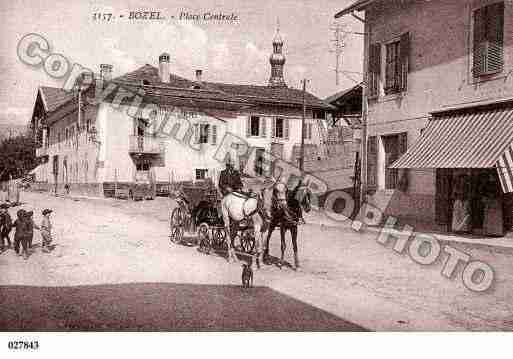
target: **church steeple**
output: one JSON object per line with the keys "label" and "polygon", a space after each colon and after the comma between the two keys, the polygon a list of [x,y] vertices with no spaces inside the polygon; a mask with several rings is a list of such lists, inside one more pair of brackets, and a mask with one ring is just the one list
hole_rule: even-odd
{"label": "church steeple", "polygon": [[283,70],[286,59],[282,53],[283,43],[284,43],[280,35],[279,21],[278,20],[276,33],[272,43],[273,45],[273,52],[270,57],[269,61],[271,65],[271,75],[269,81],[269,86],[276,87],[287,87],[283,77]]}

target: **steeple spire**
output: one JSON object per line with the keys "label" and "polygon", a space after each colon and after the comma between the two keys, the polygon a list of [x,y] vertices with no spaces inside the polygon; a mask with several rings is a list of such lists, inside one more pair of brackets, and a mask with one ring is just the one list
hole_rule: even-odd
{"label": "steeple spire", "polygon": [[272,42],[273,48],[273,52],[270,57],[269,61],[271,65],[271,75],[269,81],[269,86],[276,87],[287,87],[283,77],[283,70],[286,59],[282,53],[282,50],[284,42],[280,35],[280,26],[279,19],[277,19],[277,26],[276,33]]}

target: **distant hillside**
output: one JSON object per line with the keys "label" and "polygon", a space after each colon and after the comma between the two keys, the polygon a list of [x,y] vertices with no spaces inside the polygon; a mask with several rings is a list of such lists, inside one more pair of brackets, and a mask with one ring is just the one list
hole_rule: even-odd
{"label": "distant hillside", "polygon": [[11,133],[13,136],[24,133],[27,131],[27,126],[25,125],[11,124],[4,124],[0,123],[0,141],[4,139],[4,138],[8,138]]}

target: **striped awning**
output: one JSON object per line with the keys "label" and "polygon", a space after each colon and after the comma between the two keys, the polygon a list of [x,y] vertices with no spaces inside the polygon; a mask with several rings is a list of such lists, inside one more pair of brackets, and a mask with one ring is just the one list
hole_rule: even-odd
{"label": "striped awning", "polygon": [[419,139],[403,156],[390,166],[390,168],[488,168],[496,167],[499,175],[504,192],[513,192],[513,153],[512,149],[513,139],[513,106],[502,106],[494,109],[486,108],[435,114]]}

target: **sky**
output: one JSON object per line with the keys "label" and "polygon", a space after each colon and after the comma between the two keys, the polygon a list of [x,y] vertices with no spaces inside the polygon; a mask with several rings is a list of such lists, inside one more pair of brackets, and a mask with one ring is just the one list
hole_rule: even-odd
{"label": "sky", "polygon": [[[34,68],[22,63],[17,56],[17,46],[21,38],[28,33],[37,33],[49,41],[51,52],[63,54],[69,61],[98,71],[100,63],[112,63],[114,77],[134,70],[146,64],[158,66],[158,56],[163,52],[169,52],[171,73],[193,79],[195,69],[202,69],[204,81],[262,85],[266,85],[270,74],[269,56],[272,51],[272,42],[278,23],[284,43],[285,65],[285,81],[291,87],[299,88],[301,79],[309,79],[307,90],[321,98],[355,85],[362,77],[363,37],[355,34],[344,34],[344,47],[340,56],[340,83],[336,86],[334,45],[332,41],[335,37],[332,27],[337,23],[347,32],[362,32],[362,25],[350,16],[339,20],[334,20],[334,14],[354,0],[318,0],[314,1],[270,0],[251,1],[245,0],[154,0],[148,3],[142,0],[82,1],[69,0],[37,1],[2,1],[0,8],[0,123],[25,124],[29,122],[38,86],[62,87],[63,80],[54,80],[40,68]],[[215,13],[234,14],[239,18],[237,22],[189,21],[177,19],[182,11],[191,14]],[[128,20],[130,11],[159,11],[164,20]],[[102,22],[93,20],[93,13],[112,13],[114,20]]]}

